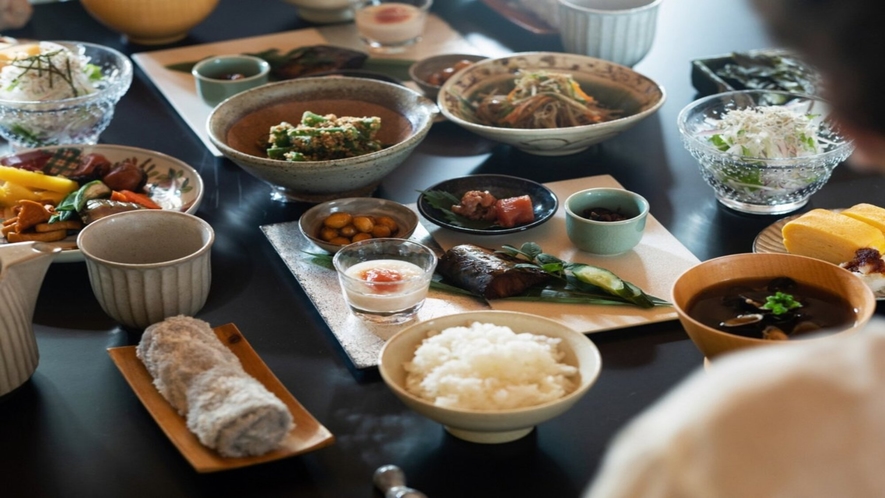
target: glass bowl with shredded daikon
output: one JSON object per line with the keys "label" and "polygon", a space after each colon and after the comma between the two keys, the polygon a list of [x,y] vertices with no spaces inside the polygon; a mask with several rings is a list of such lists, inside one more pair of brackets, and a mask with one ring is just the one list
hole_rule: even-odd
{"label": "glass bowl with shredded daikon", "polygon": [[835,167],[849,157],[853,150],[852,142],[841,134],[831,118],[829,105],[826,101],[813,96],[766,90],[748,90],[721,93],[699,99],[685,107],[679,114],[677,122],[685,147],[699,163],[702,176],[713,189],[719,202],[730,208],[744,213],[773,215],[787,213],[803,207],[811,196],[825,185]]}
{"label": "glass bowl with shredded daikon", "polygon": [[95,144],[112,119],[117,102],[127,92],[132,80],[132,64],[126,56],[111,48],[84,42],[56,41],[42,41],[16,45],[0,50],[0,135],[8,141],[14,150],[64,144]]}

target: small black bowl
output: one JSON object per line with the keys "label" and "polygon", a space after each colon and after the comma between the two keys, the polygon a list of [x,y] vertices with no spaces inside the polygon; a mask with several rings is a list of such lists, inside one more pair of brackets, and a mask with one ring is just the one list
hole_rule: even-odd
{"label": "small black bowl", "polygon": [[527,179],[504,175],[482,174],[462,177],[446,180],[426,189],[425,191],[442,191],[447,192],[460,199],[465,192],[472,190],[487,191],[498,199],[527,195],[532,199],[535,220],[527,224],[506,228],[495,225],[485,228],[473,228],[454,224],[447,219],[443,212],[431,205],[423,192],[418,196],[417,207],[421,215],[434,224],[454,231],[476,235],[499,235],[524,231],[540,225],[552,218],[558,207],[558,200],[555,194],[545,186]]}

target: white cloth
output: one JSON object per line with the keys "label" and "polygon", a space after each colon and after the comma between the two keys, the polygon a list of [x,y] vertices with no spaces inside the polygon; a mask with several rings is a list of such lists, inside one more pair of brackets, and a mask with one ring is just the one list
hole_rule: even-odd
{"label": "white cloth", "polygon": [[885,322],[874,320],[860,333],[781,347],[759,348],[715,359],[707,371],[700,369],[628,425],[617,435],[604,460],[599,473],[584,498],[786,498],[885,497]]}
{"label": "white cloth", "polygon": [[146,329],[136,349],[137,355],[153,378],[155,386],[163,397],[185,417],[188,429],[196,435],[201,443],[227,457],[238,457],[260,455],[276,448],[294,426],[293,417],[284,403],[244,370],[239,360],[217,337],[207,322],[189,317],[177,316],[152,325]]}

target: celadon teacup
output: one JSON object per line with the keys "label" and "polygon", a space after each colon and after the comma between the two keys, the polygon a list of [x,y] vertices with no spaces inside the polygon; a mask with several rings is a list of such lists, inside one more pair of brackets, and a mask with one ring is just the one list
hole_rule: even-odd
{"label": "celadon teacup", "polygon": [[241,92],[267,83],[269,78],[270,66],[268,62],[258,57],[247,55],[223,55],[206,58],[195,64],[192,70],[198,94],[205,103],[213,107],[222,101]]}
{"label": "celadon teacup", "polygon": [[[645,229],[649,206],[647,200],[638,194],[627,190],[616,188],[591,188],[574,193],[566,199],[565,206],[567,235],[572,243],[580,250],[597,255],[616,255],[629,251],[640,242]],[[622,214],[626,218],[618,221],[597,221],[584,216],[585,210],[603,208]]]}

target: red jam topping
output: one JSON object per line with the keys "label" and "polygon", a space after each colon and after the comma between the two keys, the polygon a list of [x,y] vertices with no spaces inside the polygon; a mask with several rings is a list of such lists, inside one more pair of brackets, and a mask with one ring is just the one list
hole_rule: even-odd
{"label": "red jam topping", "polygon": [[[394,269],[382,268],[371,268],[361,273],[360,278],[370,283],[385,284],[389,284],[399,282],[403,280],[403,274]],[[389,293],[398,291],[400,286],[396,285],[379,285],[374,288],[378,293]]]}
{"label": "red jam topping", "polygon": [[404,22],[410,19],[412,16],[411,10],[406,7],[393,5],[380,9],[375,13],[374,18],[375,22],[382,24],[391,24]]}

